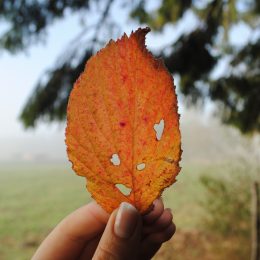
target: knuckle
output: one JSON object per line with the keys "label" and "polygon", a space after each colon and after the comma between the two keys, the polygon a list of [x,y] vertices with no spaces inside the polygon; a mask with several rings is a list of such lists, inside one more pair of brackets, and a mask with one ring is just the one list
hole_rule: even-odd
{"label": "knuckle", "polygon": [[162,235],[163,242],[165,242],[171,239],[175,232],[176,228],[174,224],[172,225],[167,229],[165,231]]}
{"label": "knuckle", "polygon": [[175,232],[176,228],[176,227],[172,222],[167,228],[160,232],[151,234],[147,237],[147,241],[152,244],[161,244],[171,239]]}
{"label": "knuckle", "polygon": [[166,209],[164,212],[164,216],[166,220],[166,222],[171,223],[173,218],[173,217],[172,213],[170,209]]}

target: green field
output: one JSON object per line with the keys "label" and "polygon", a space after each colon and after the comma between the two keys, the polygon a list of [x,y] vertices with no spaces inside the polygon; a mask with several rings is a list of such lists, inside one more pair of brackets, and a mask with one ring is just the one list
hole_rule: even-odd
{"label": "green field", "polygon": [[[90,196],[85,190],[85,179],[74,175],[69,165],[30,165],[22,164],[9,166],[11,165],[2,166],[0,170],[0,259],[7,260],[18,260],[29,259],[42,240],[48,233],[61,219],[72,211],[84,204],[90,202]],[[196,244],[196,239],[204,239],[204,234],[200,235],[203,230],[202,220],[205,213],[201,206],[204,196],[204,190],[199,180],[199,176],[206,173],[217,174],[219,166],[197,165],[184,165],[176,183],[171,188],[167,189],[163,196],[166,207],[172,208],[175,222],[177,227],[177,232],[172,242],[168,242],[158,255],[157,259],[186,259],[180,256],[182,249],[188,254],[187,258],[194,259],[200,259],[205,250],[200,245]],[[184,246],[181,240],[186,241],[184,236],[191,236],[190,241],[185,250]],[[220,258],[206,258],[209,259],[222,259]],[[205,243],[208,243],[207,238],[205,238]]]}

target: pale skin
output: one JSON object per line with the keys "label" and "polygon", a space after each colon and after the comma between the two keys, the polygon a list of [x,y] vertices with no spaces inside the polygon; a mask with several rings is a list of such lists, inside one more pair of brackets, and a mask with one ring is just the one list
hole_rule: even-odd
{"label": "pale skin", "polygon": [[141,216],[133,206],[127,203],[122,203],[119,208],[110,215],[103,210],[97,203],[92,202],[78,209],[62,220],[44,240],[32,258],[32,260],[65,260],[100,259],[120,260],[135,259],[151,259],[156,253],[164,242],[170,239],[174,234],[176,229],[172,219],[172,214],[169,209],[165,209],[161,199],[155,200],[153,209],[146,216]]}

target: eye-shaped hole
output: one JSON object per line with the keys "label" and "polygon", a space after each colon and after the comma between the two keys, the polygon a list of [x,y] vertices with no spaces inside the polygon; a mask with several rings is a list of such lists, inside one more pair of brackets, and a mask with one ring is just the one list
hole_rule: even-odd
{"label": "eye-shaped hole", "polygon": [[120,192],[126,196],[130,195],[130,194],[132,190],[132,189],[127,187],[123,184],[117,184],[115,185],[116,187]]}
{"label": "eye-shaped hole", "polygon": [[145,169],[146,166],[145,163],[141,163],[136,166],[137,170],[141,171]]}
{"label": "eye-shaped hole", "polygon": [[161,119],[159,123],[154,124],[154,129],[156,133],[156,138],[158,141],[161,140],[162,135],[164,130],[164,119]]}
{"label": "eye-shaped hole", "polygon": [[119,154],[113,154],[110,160],[114,166],[119,166],[120,164],[120,159],[118,155]]}

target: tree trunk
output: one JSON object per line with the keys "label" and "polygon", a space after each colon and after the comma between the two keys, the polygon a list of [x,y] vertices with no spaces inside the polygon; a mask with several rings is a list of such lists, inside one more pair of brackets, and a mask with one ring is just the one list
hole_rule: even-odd
{"label": "tree trunk", "polygon": [[259,183],[255,182],[253,183],[252,200],[252,246],[251,260],[260,260],[260,187]]}

